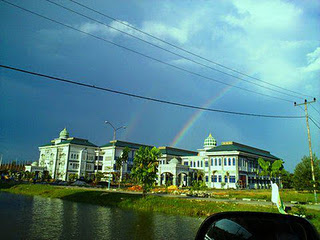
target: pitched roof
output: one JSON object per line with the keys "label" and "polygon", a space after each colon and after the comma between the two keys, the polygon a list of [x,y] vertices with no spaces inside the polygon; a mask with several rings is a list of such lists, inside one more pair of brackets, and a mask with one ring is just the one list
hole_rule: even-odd
{"label": "pitched roof", "polygon": [[111,141],[108,143],[101,146],[99,147],[101,148],[113,146],[120,147],[127,147],[131,149],[139,149],[141,147],[146,147],[153,148],[154,146],[142,144],[129,142],[116,140],[115,141]]}
{"label": "pitched roof", "polygon": [[64,140],[57,144],[58,145],[71,143],[70,144],[82,145],[87,146],[96,147],[98,146],[90,142],[86,139],[76,138],[72,137],[74,138],[69,138],[66,140]]}
{"label": "pitched roof", "polygon": [[230,151],[237,151],[254,154],[262,157],[266,157],[274,159],[279,159],[279,158],[271,154],[270,153],[270,152],[260,149],[249,146],[234,142],[226,142],[228,143],[223,143],[222,145],[215,147],[207,151],[208,152]]}
{"label": "pitched roof", "polygon": [[163,154],[171,155],[176,156],[195,156],[199,153],[193,151],[181,149],[170,147],[159,147],[160,152]]}
{"label": "pitched roof", "polygon": [[51,146],[55,145],[54,144],[50,142],[50,143],[45,144],[38,146],[40,147]]}
{"label": "pitched roof", "polygon": [[55,145],[54,141],[51,141],[51,143],[45,144],[40,146],[40,147],[51,146],[67,144],[71,144],[87,146],[96,147],[98,146],[90,142],[86,139],[84,139],[72,137],[73,138],[69,138],[65,140],[62,140],[60,143],[56,144]]}

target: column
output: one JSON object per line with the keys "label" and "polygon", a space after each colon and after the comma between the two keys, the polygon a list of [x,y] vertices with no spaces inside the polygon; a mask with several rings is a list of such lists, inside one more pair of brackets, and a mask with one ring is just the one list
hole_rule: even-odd
{"label": "column", "polygon": [[191,178],[188,174],[187,176],[187,186],[190,186],[191,180]]}
{"label": "column", "polygon": [[177,182],[176,175],[173,175],[173,181],[172,185],[176,186],[177,184]]}

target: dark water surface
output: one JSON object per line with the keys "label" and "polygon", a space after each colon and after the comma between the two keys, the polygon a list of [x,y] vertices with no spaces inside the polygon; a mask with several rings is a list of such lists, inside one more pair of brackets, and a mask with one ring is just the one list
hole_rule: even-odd
{"label": "dark water surface", "polygon": [[0,192],[0,239],[194,239],[196,232],[204,218],[175,216],[153,213],[144,213],[81,203],[78,203],[57,199],[44,198],[36,196],[32,197],[28,196]]}

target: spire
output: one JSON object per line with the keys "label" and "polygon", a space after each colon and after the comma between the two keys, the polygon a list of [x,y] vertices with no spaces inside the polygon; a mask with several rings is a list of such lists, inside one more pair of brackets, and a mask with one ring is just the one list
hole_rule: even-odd
{"label": "spire", "polygon": [[206,150],[210,149],[214,147],[216,147],[217,143],[216,145],[216,141],[213,137],[211,133],[210,133],[208,137],[204,140],[204,149]]}
{"label": "spire", "polygon": [[66,128],[66,126],[60,133],[60,134],[59,138],[63,139],[67,139],[69,136],[69,134]]}

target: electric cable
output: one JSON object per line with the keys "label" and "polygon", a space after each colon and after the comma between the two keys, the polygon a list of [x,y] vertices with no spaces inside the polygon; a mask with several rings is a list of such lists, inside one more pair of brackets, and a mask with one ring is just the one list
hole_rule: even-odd
{"label": "electric cable", "polygon": [[239,71],[232,68],[226,66],[220,63],[213,61],[198,54],[191,52],[191,51],[184,48],[178,46],[160,38],[153,35],[140,29],[120,20],[117,19],[87,6],[74,0],[68,0],[82,7],[92,11],[100,15],[110,19],[123,25],[148,36],[159,41],[191,55],[199,58],[206,61],[231,71],[255,80],[262,82],[271,86],[297,94],[313,98],[312,96],[304,94],[300,92],[294,91],[268,82]]}
{"label": "electric cable", "polygon": [[44,0],[46,1],[57,6],[62,8],[68,11],[83,17],[100,24],[133,38],[148,44],[152,46],[167,52],[171,54],[179,57],[188,61],[196,64],[201,66],[218,72],[226,75],[240,80],[257,86],[263,88],[282,94],[293,97],[303,99],[305,98],[301,97],[283,92],[260,84],[245,79],[225,72],[202,63],[194,60],[172,51],[153,43],[141,38],[129,33],[119,29],[110,25],[100,21],[81,13],[57,3],[50,0]]}
{"label": "electric cable", "polygon": [[217,112],[221,113],[237,115],[256,117],[272,118],[283,119],[295,119],[304,118],[304,116],[296,116],[276,115],[258,114],[254,113],[238,112],[218,109],[208,108],[192,105],[176,102],[160,99],[149,97],[144,96],[135,94],[112,89],[93,85],[86,83],[58,77],[48,75],[31,71],[26,70],[19,68],[14,67],[0,64],[0,67],[14,71],[36,76],[42,77],[46,79],[54,80],[54,81],[67,83],[84,87],[91,88],[104,91],[111,92],[113,93],[146,100],[166,104],[173,105],[181,107],[201,110],[213,112]]}
{"label": "electric cable", "polygon": [[27,12],[45,19],[63,26],[79,32],[97,39],[108,43],[136,54],[163,64],[179,70],[211,81],[217,82],[221,84],[229,86],[245,91],[260,95],[292,103],[292,101],[291,100],[262,93],[254,91],[221,81],[195,72],[186,69],[166,62],[145,54],[122,45],[113,42],[90,33],[81,30],[66,24],[50,18],[17,5],[9,2],[5,0],[0,0],[3,2],[20,9]]}

